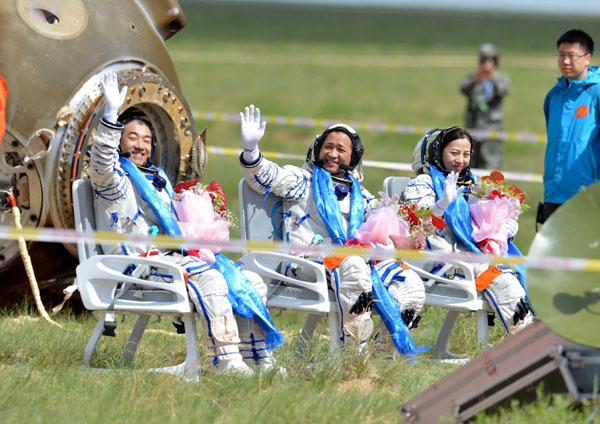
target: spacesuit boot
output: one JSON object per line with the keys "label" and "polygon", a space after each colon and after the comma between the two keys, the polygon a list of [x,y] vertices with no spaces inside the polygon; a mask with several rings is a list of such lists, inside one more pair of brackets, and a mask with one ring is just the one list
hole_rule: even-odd
{"label": "spacesuit boot", "polygon": [[506,332],[510,334],[514,334],[533,322],[533,318],[526,300],[526,294],[517,277],[510,272],[504,272],[493,280],[487,288],[482,292],[492,308],[496,313],[503,325]]}
{"label": "spacesuit boot", "polygon": [[[286,374],[285,368],[276,365],[276,361],[271,350],[267,349],[266,344],[266,335],[264,331],[254,319],[248,319],[235,315],[239,331],[241,343],[239,345],[239,350],[245,363],[251,367],[255,367],[260,371],[267,371],[276,370],[282,374]],[[267,297],[267,288],[261,277],[257,273],[245,270],[243,272],[258,292],[265,304]]]}

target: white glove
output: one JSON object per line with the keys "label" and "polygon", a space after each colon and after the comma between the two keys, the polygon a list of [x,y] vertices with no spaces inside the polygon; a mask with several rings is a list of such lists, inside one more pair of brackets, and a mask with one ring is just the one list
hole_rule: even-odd
{"label": "white glove", "polygon": [[104,113],[104,119],[109,122],[115,124],[117,123],[118,111],[125,99],[127,88],[125,85],[119,92],[118,82],[116,73],[109,71],[104,74],[101,82],[103,89],[106,103]]}
{"label": "white glove", "polygon": [[266,126],[266,121],[260,122],[260,109],[255,107],[253,104],[248,107],[245,107],[245,112],[240,112],[241,122],[241,132],[243,143],[244,155],[244,159],[247,160],[246,153],[250,153],[254,158],[258,157],[258,142],[260,141],[264,134]]}
{"label": "white glove", "polygon": [[456,200],[460,194],[464,191],[465,187],[463,185],[457,190],[456,185],[458,180],[459,174],[453,171],[447,176],[444,185],[444,190],[443,197],[436,202],[434,206],[434,212],[437,214],[442,214],[450,204]]}
{"label": "white glove", "polygon": [[517,220],[513,218],[509,218],[506,222],[506,226],[508,233],[508,237],[511,238],[515,236],[517,234],[519,227]]}

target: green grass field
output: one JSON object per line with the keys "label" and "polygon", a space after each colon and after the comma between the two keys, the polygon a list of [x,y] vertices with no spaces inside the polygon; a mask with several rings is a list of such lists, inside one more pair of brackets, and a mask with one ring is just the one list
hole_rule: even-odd
{"label": "green grass field", "polygon": [[[417,11],[207,3],[179,0],[187,16],[187,27],[167,42],[179,75],[182,92],[194,111],[238,112],[251,102],[261,107],[263,114],[430,126],[461,125],[465,101],[458,92],[459,81],[476,67],[476,46],[490,40],[501,49],[501,69],[510,75],[514,89],[506,101],[506,131],[544,133],[542,106],[544,95],[555,82],[554,40],[565,28],[580,27],[597,37],[600,33],[597,19]],[[206,373],[199,383],[185,383],[180,379],[164,375],[134,372],[119,363],[120,349],[133,323],[130,318],[119,324],[116,339],[102,338],[92,365],[99,367],[121,367],[122,371],[102,375],[79,367],[85,345],[95,325],[95,315],[72,316],[67,311],[55,318],[66,327],[61,330],[29,317],[36,314],[25,306],[0,313],[0,422],[160,422],[273,423],[320,422],[375,423],[400,421],[397,406],[457,368],[432,361],[427,353],[414,363],[402,359],[389,362],[384,354],[373,351],[366,362],[351,346],[334,359],[328,358],[326,325],[322,324],[305,357],[294,356],[294,345],[304,317],[288,311],[273,318],[286,337],[285,345],[275,353],[281,365],[287,367],[288,375],[267,374],[246,378],[224,377]],[[568,407],[567,397],[547,397],[541,391],[538,403],[525,407],[515,404],[497,416],[481,417],[475,422],[534,423],[598,422],[598,404],[586,404],[577,410]],[[181,363],[185,355],[185,343],[166,320],[151,326],[138,351],[136,367],[147,368]],[[360,131],[366,150],[366,160],[409,162],[414,145],[421,135],[402,135]],[[303,155],[314,136],[323,129],[269,125],[262,149]],[[544,144],[505,142],[504,170],[540,174],[543,170]],[[237,213],[236,187],[239,176],[237,157],[210,155],[205,179],[221,181],[229,199],[229,208]],[[197,128],[208,127],[209,146],[240,147],[239,124],[196,121]],[[472,356],[477,355],[475,319],[462,316],[453,334],[451,350]],[[413,336],[417,345],[432,345],[444,317],[442,310],[430,308]],[[526,254],[535,232],[533,209],[522,214],[517,242]],[[390,171],[367,168],[365,185],[375,194]],[[516,182],[528,195],[528,202],[533,208],[542,197],[542,184]],[[493,345],[505,337],[498,326],[491,328]]]}

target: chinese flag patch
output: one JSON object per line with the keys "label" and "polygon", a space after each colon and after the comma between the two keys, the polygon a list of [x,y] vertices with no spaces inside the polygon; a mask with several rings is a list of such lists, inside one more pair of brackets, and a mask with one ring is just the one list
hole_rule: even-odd
{"label": "chinese flag patch", "polygon": [[579,106],[576,110],[575,118],[582,118],[588,115],[589,113],[589,108],[585,105],[581,105],[583,106]]}

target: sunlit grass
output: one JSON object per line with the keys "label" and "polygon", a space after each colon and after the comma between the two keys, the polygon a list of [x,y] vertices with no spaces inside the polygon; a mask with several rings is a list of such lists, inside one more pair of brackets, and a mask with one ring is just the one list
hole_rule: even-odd
{"label": "sunlit grass", "polygon": [[[374,343],[369,344],[368,354],[358,354],[358,347],[349,342],[343,350],[330,357],[325,322],[318,327],[315,335],[302,355],[297,353],[295,345],[302,322],[300,314],[286,312],[273,318],[286,336],[285,345],[274,353],[279,364],[287,369],[287,377],[276,373],[258,374],[250,378],[216,375],[209,371],[209,360],[203,352],[203,373],[199,382],[185,382],[182,378],[143,371],[148,368],[177,364],[185,358],[185,337],[176,334],[168,318],[150,325],[142,340],[134,364],[122,364],[120,358],[121,350],[134,321],[131,316],[118,324],[116,338],[102,337],[91,366],[109,368],[114,371],[102,373],[80,367],[83,350],[96,322],[95,313],[78,316],[62,313],[56,318],[65,328],[59,329],[48,325],[36,317],[32,308],[26,305],[13,312],[0,314],[0,408],[3,422],[162,422],[166,421],[236,423],[327,422],[336,421],[370,423],[397,422],[400,417],[397,406],[454,370],[457,366],[432,361],[426,352],[413,362],[400,358],[393,360]],[[581,410],[571,410],[566,396],[550,398],[540,393],[540,402],[524,408],[515,406],[500,413],[500,422],[509,422],[510,417],[518,417],[518,422],[575,422],[590,414],[597,405],[587,402]],[[475,320],[462,315],[453,334],[451,350],[473,356],[481,351],[476,348]],[[417,345],[432,344],[443,318],[443,311],[432,308],[425,313],[421,326],[412,333]],[[491,330],[492,343],[496,343],[504,337],[497,325]],[[495,422],[496,418],[482,416],[476,422]]]}

